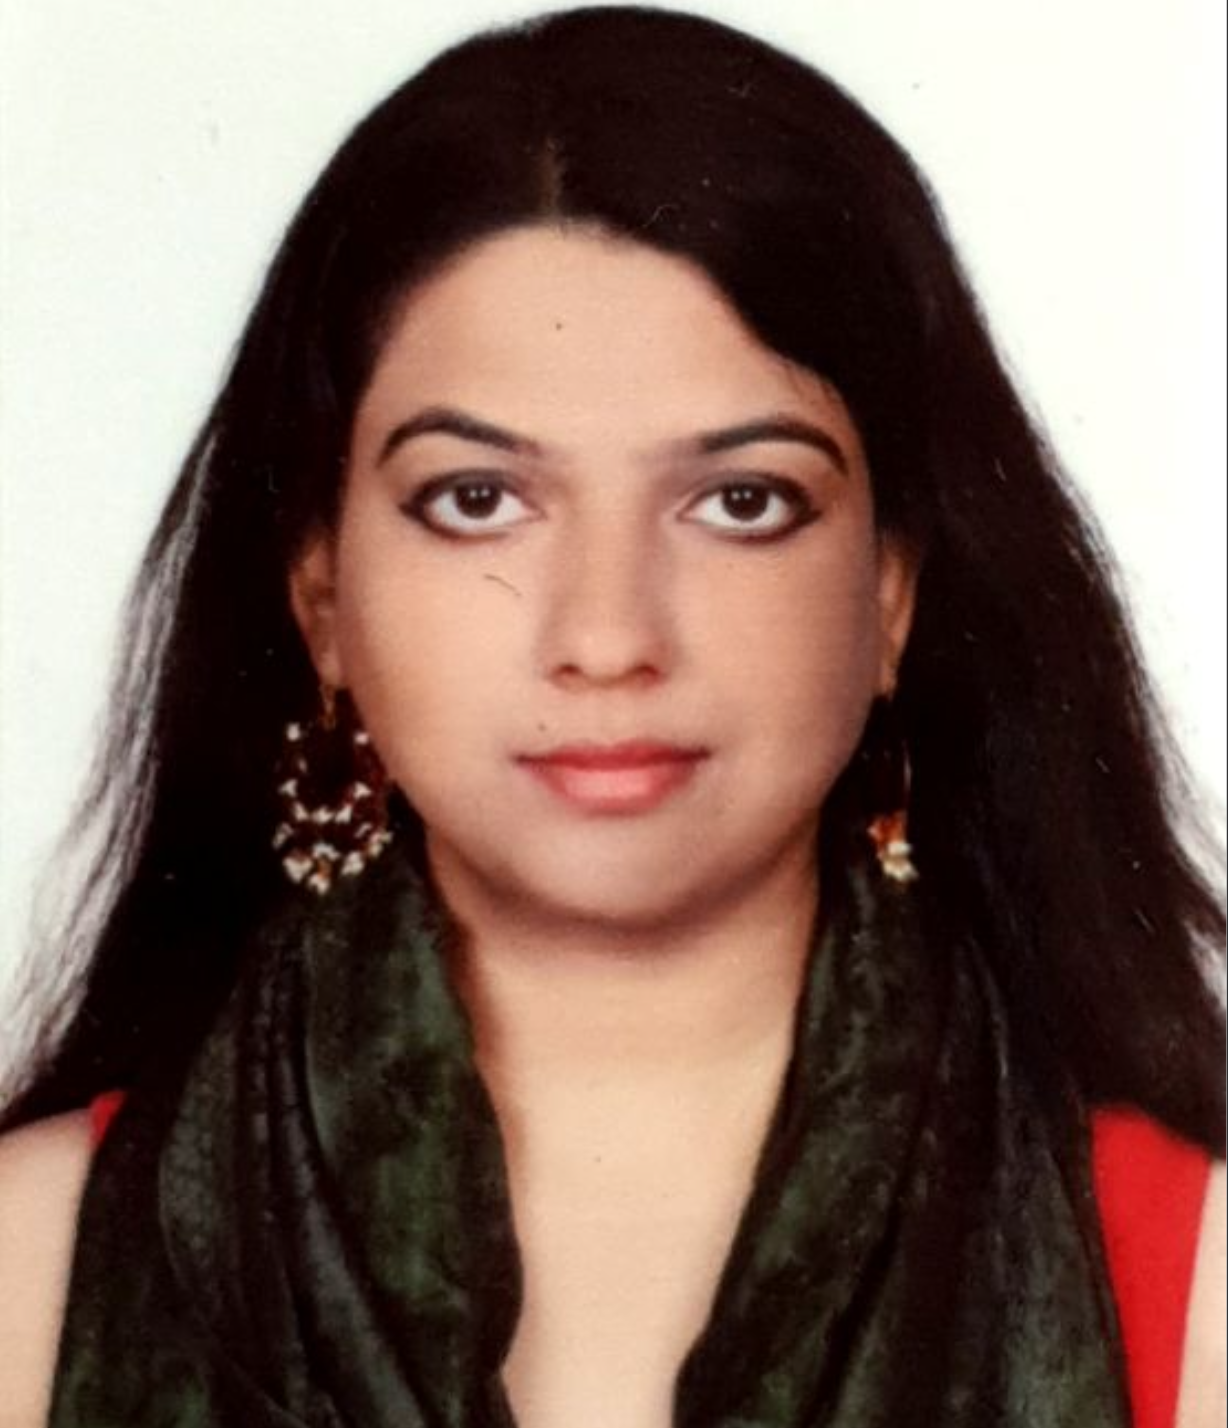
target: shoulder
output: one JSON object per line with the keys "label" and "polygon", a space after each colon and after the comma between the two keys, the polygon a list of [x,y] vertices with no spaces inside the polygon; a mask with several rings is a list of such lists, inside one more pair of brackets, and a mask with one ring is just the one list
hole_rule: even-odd
{"label": "shoulder", "polygon": [[1228,1364],[1228,1173],[1223,1164],[1216,1164],[1212,1170],[1204,1203],[1186,1327],[1181,1394],[1177,1428],[1223,1428],[1228,1419],[1228,1397],[1225,1386]]}
{"label": "shoulder", "polygon": [[71,1264],[79,1204],[92,1157],[93,1137],[89,1112],[83,1110],[45,1119],[0,1137],[0,1366],[5,1428],[34,1428],[43,1421],[51,1386]]}

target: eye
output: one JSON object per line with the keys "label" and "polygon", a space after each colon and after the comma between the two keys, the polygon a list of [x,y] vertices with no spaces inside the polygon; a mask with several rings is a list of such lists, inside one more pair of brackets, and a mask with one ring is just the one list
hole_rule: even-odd
{"label": "eye", "polygon": [[744,539],[768,539],[786,535],[817,518],[817,512],[808,493],[795,483],[775,477],[747,476],[727,481],[706,493],[688,507],[683,518]]}
{"label": "eye", "polygon": [[502,531],[532,518],[531,508],[511,491],[503,478],[494,474],[475,472],[440,478],[427,482],[402,505],[402,511],[429,529],[451,537],[479,536]]}

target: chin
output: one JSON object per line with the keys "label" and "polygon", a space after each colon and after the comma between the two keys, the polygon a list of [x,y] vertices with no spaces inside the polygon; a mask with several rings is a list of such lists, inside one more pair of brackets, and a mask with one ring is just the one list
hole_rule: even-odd
{"label": "chin", "polygon": [[606,932],[625,930],[628,936],[696,917],[717,900],[722,879],[717,869],[678,857],[676,838],[666,848],[658,838],[630,837],[592,839],[570,831],[560,837],[532,836],[509,837],[501,848],[486,847],[479,841],[428,839],[432,866],[445,897],[453,884],[467,885],[458,888],[462,901],[472,893],[489,902],[497,902],[507,913],[545,924],[587,924]]}
{"label": "chin", "polygon": [[609,884],[590,887],[573,884],[525,889],[520,906],[540,923],[586,933],[595,938],[633,941],[638,944],[649,938],[662,939],[675,929],[694,925],[707,909],[706,900],[690,889],[663,889],[658,882],[655,886],[611,888]]}
{"label": "chin", "polygon": [[675,833],[668,838],[644,837],[642,828],[633,836],[586,838],[573,831],[560,838],[542,837],[519,840],[512,860],[504,853],[494,862],[472,857],[466,859],[468,875],[483,886],[485,897],[495,900],[508,912],[544,926],[586,928],[595,935],[640,938],[707,921],[764,875],[765,869],[697,837],[688,856]]}

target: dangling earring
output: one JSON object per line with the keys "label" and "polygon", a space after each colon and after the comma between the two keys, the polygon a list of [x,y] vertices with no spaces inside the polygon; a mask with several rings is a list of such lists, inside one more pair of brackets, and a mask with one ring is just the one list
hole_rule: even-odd
{"label": "dangling earring", "polygon": [[276,785],[283,813],[272,840],[290,880],[322,895],[331,889],[337,876],[356,877],[393,839],[388,824],[389,780],[349,698],[328,686],[322,686],[320,716],[308,723],[293,722],[286,726]]}
{"label": "dangling earring", "polygon": [[880,698],[875,703],[868,726],[865,744],[871,768],[871,808],[879,810],[869,820],[867,832],[883,875],[897,883],[906,884],[916,881],[920,876],[912,859],[912,847],[908,838],[908,812],[911,772],[907,748],[894,706],[887,698]]}
{"label": "dangling earring", "polygon": [[881,871],[887,877],[897,882],[906,884],[916,881],[920,876],[912,860],[912,848],[907,836],[907,810],[901,809],[892,813],[879,815],[872,819],[867,830],[874,847]]}

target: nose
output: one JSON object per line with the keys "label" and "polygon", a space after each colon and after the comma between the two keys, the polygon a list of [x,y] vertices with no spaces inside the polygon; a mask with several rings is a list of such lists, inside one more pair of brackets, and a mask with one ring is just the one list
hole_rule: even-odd
{"label": "nose", "polygon": [[591,523],[586,533],[573,529],[560,541],[540,633],[540,659],[545,675],[558,685],[570,688],[652,685],[666,676],[673,660],[674,642],[667,596],[667,573],[649,535],[631,521],[604,520]]}

